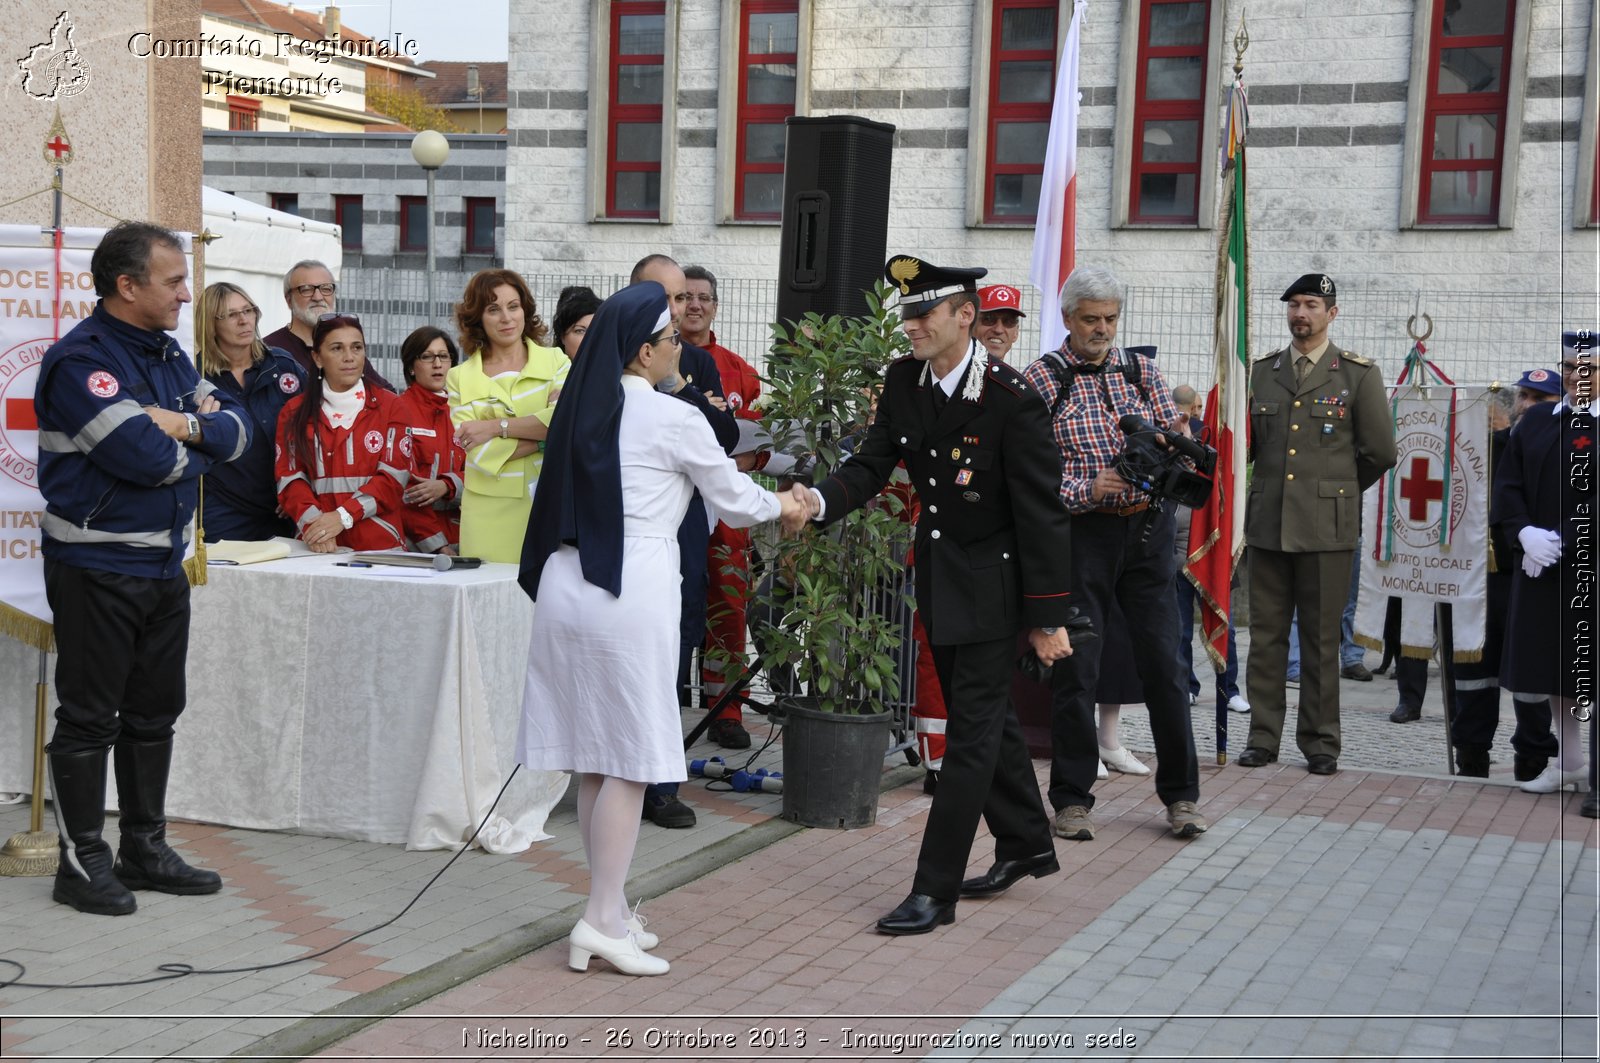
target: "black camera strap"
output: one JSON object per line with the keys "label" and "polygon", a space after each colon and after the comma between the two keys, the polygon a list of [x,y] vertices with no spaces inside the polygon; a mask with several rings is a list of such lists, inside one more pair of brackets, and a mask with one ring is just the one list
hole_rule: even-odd
{"label": "black camera strap", "polygon": [[1081,375],[1101,375],[1102,397],[1107,410],[1115,413],[1108,386],[1103,377],[1104,372],[1118,372],[1136,389],[1144,403],[1154,414],[1155,406],[1142,379],[1142,366],[1137,356],[1118,347],[1118,363],[1113,367],[1101,363],[1097,365],[1075,365],[1068,363],[1060,351],[1050,351],[1043,356],[1050,366],[1058,384],[1058,392],[1051,409],[1052,423],[1069,397],[1076,378]]}

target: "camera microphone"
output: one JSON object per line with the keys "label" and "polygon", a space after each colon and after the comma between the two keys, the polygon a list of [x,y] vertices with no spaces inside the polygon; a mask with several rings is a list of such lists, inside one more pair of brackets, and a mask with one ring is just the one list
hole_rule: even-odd
{"label": "camera microphone", "polygon": [[1206,468],[1215,460],[1215,452],[1208,447],[1179,432],[1161,428],[1135,414],[1122,415],[1118,422],[1119,428],[1127,435],[1148,433],[1160,436],[1175,450]]}

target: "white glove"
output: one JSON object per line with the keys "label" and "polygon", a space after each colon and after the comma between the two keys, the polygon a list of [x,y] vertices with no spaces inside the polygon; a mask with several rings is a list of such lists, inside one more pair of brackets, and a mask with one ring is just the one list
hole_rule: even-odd
{"label": "white glove", "polygon": [[1525,574],[1530,578],[1537,578],[1544,570],[1546,566],[1535,562],[1529,554],[1524,553],[1522,560],[1522,568]]}
{"label": "white glove", "polygon": [[1541,568],[1557,562],[1561,555],[1561,540],[1559,534],[1553,531],[1530,526],[1522,528],[1518,535],[1526,557]]}

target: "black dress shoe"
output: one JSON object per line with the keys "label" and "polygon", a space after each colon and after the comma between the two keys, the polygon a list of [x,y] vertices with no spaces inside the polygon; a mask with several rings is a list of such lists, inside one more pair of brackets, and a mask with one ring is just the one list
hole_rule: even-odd
{"label": "black dress shoe", "polygon": [[1421,714],[1420,706],[1413,706],[1409,707],[1402,704],[1397,706],[1389,716],[1390,722],[1397,723],[1408,723],[1420,720]]}
{"label": "black dress shoe", "polygon": [[1580,814],[1585,817],[1593,819],[1600,818],[1600,791],[1591,789],[1585,796],[1580,806]]}
{"label": "black dress shoe", "polygon": [[1237,762],[1242,767],[1256,767],[1277,762],[1277,755],[1259,747],[1248,747],[1239,756]]}
{"label": "black dress shoe", "polygon": [[1548,757],[1538,756],[1530,756],[1526,757],[1520,754],[1515,754],[1513,760],[1513,777],[1518,782],[1528,782],[1539,777],[1548,765]]}
{"label": "black dress shoe", "polygon": [[961,882],[960,893],[962,897],[986,897],[996,895],[1003,892],[1016,882],[1027,876],[1040,877],[1056,873],[1061,869],[1053,849],[1024,859],[997,861],[986,874]]}
{"label": "black dress shoe", "polygon": [[954,923],[955,901],[945,902],[924,894],[912,893],[893,911],[876,922],[879,933],[890,935],[910,935],[927,933],[942,925]]}
{"label": "black dress shoe", "polygon": [[923,790],[925,794],[931,796],[936,794],[939,780],[939,771],[930,769],[926,771],[923,781]]}
{"label": "black dress shoe", "polygon": [[1311,774],[1324,775],[1334,775],[1337,771],[1337,760],[1333,755],[1318,754],[1307,757],[1307,769]]}

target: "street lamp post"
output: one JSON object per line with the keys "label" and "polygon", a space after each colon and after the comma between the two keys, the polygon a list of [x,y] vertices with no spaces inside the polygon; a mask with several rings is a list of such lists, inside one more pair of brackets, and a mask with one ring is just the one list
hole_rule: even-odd
{"label": "street lamp post", "polygon": [[415,162],[426,171],[427,248],[426,279],[427,307],[424,319],[432,322],[434,312],[435,226],[435,181],[436,171],[443,166],[448,157],[450,149],[447,139],[437,131],[429,129],[417,133],[411,144],[411,153]]}

